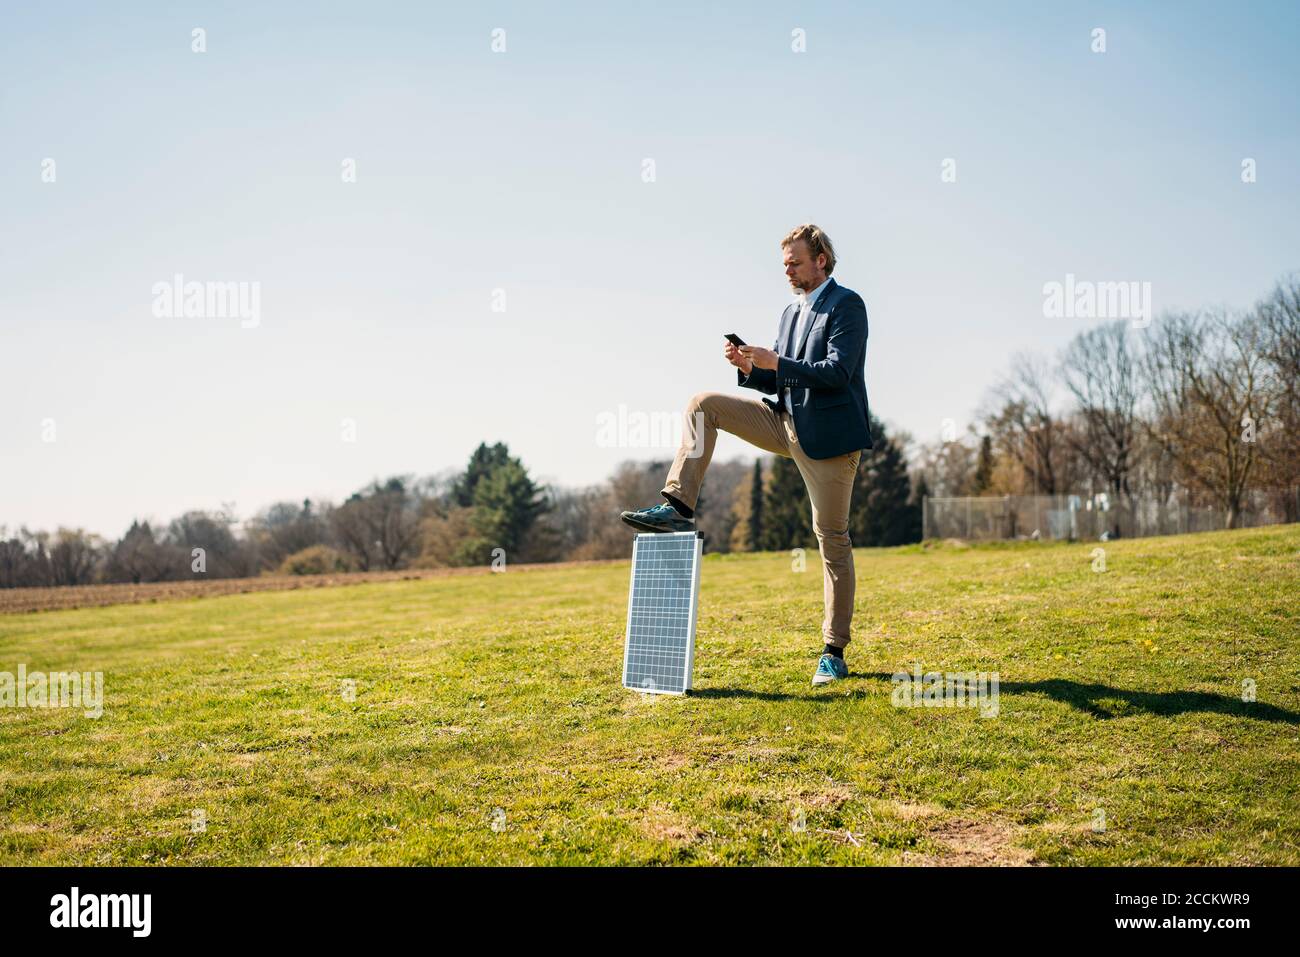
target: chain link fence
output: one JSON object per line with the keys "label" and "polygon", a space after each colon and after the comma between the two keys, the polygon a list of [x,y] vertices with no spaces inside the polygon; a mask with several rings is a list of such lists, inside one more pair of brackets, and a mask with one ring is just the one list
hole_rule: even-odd
{"label": "chain link fence", "polygon": [[[1000,540],[1031,539],[1077,540],[1103,540],[1219,530],[1227,527],[1227,514],[1222,508],[1189,503],[1185,497],[1160,500],[1154,497],[1136,497],[1117,502],[1103,493],[1095,495],[1056,495],[984,497],[926,497],[923,502],[923,537],[927,539]],[[1236,527],[1251,527],[1300,521],[1300,489],[1260,490],[1249,492],[1237,517]]]}

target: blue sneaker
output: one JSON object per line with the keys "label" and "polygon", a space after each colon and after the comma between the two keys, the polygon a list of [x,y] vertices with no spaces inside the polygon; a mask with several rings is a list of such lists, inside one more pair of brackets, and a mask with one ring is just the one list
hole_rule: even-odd
{"label": "blue sneaker", "polygon": [[696,531],[695,519],[688,519],[666,502],[655,506],[635,511],[623,511],[620,516],[623,522],[641,531],[660,533]]}
{"label": "blue sneaker", "polygon": [[817,668],[812,679],[812,686],[824,684],[839,679],[843,679],[848,677],[847,667],[843,659],[827,653],[820,657]]}

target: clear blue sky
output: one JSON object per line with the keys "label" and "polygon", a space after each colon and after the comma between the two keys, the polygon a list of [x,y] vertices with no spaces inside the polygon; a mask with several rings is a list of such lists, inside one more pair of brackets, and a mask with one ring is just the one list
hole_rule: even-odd
{"label": "clear blue sky", "polygon": [[[871,319],[866,378],[873,412],[928,442],[951,417],[962,427],[1015,350],[1054,351],[1088,322],[1043,318],[1042,284],[1065,277],[1150,281],[1156,310],[1214,304],[1246,307],[1300,261],[1300,13],[1297,3],[1117,3],[675,4],[169,3],[107,5],[44,3],[4,10],[0,43],[0,524],[79,525],[116,537],[136,515],[160,520],[230,501],[242,517],[277,499],[341,498],[376,476],[460,467],[478,441],[505,441],[539,477],[574,486],[599,481],[622,459],[668,455],[667,449],[602,448],[596,440],[600,412],[677,412],[693,392],[736,388],[720,352],[724,331],[768,345],[788,296],[777,241],[793,224],[813,220],[829,231],[842,257],[835,278],[864,295]],[[154,318],[151,286],[178,273],[195,280],[260,282],[261,320]],[[1240,182],[1242,158],[1258,161],[1258,183]],[[207,53],[191,53],[192,28],[207,29]],[[1107,30],[1107,53],[1090,51],[1092,28]],[[340,182],[343,158],[356,158],[357,183]],[[343,417],[357,420],[357,442],[339,440]],[[941,183],[940,164],[957,160],[957,183]],[[505,28],[507,51],[493,54],[490,31]],[[791,52],[793,29],[807,31],[807,53]],[[56,183],[41,182],[43,159],[56,160]],[[749,448],[728,438],[717,453],[725,458]],[[645,157],[655,159],[657,182],[641,181]],[[42,442],[42,420],[55,420],[56,442]],[[506,290],[506,312],[491,311],[495,288]]]}

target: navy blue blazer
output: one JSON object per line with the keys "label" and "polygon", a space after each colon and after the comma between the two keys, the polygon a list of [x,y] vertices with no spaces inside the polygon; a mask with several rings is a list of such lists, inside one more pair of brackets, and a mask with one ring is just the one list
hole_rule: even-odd
{"label": "navy blue blazer", "polygon": [[[790,387],[795,429],[802,449],[812,459],[824,459],[872,447],[864,372],[868,325],[866,308],[861,296],[831,279],[812,307],[801,342],[791,343],[798,304],[790,304],[782,314],[777,341],[773,348],[779,355],[777,370],[752,369],[748,377],[738,369],[738,385],[776,396],[782,387]],[[778,401],[762,400],[779,413],[784,406]]]}

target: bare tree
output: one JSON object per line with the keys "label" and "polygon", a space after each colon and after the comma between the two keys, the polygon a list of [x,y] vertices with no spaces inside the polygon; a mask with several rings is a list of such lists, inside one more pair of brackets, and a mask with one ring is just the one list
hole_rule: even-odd
{"label": "bare tree", "polygon": [[582,559],[627,558],[630,554],[634,530],[618,520],[619,510],[636,507],[659,498],[664,476],[671,463],[664,461],[634,462],[628,461],[619,465],[604,487],[591,490],[585,498],[585,505],[588,510],[587,527],[591,529],[590,537],[576,550],[574,557]]}
{"label": "bare tree", "polygon": [[738,521],[738,517],[732,507],[738,488],[744,486],[747,490],[753,467],[753,462],[738,456],[726,461],[713,460],[701,488],[700,496],[696,506],[697,526],[705,541],[704,548],[706,552],[730,552],[732,533]]}
{"label": "bare tree", "polygon": [[1019,353],[1013,357],[1010,370],[992,389],[982,416],[998,454],[1009,456],[1020,463],[1025,479],[1032,483],[1032,494],[1054,494],[1066,490],[1058,472],[1061,463],[1063,442],[1061,421],[1051,411],[1052,370],[1045,359],[1028,353]]}
{"label": "bare tree", "polygon": [[915,456],[913,468],[925,480],[929,495],[942,497],[967,495],[973,487],[973,479],[977,466],[978,445],[964,437],[958,440],[934,442],[921,446]]}
{"label": "bare tree", "polygon": [[365,503],[355,495],[342,505],[328,508],[325,514],[333,537],[340,549],[352,558],[357,568],[362,571],[369,571],[376,562],[376,549],[366,511]]}
{"label": "bare tree", "polygon": [[1264,360],[1269,373],[1273,415],[1261,430],[1260,450],[1267,472],[1265,480],[1282,493],[1285,515],[1290,522],[1299,519],[1294,488],[1300,481],[1300,276],[1291,276],[1278,283],[1272,294],[1256,307],[1262,332]]}
{"label": "bare tree", "polygon": [[428,502],[420,520],[420,551],[415,563],[417,567],[442,567],[454,565],[458,548],[474,534],[471,522],[472,508],[456,505],[453,500],[452,504],[433,506]]}
{"label": "bare tree", "polygon": [[[1060,364],[1061,379],[1076,403],[1075,417],[1078,427],[1067,433],[1067,440],[1095,474],[1101,478],[1115,503],[1122,508],[1132,508],[1131,476],[1140,439],[1139,403],[1141,392],[1139,367],[1140,358],[1135,352],[1127,321],[1121,320],[1079,333],[1063,351]],[[1118,507],[1113,516],[1112,535],[1118,535],[1120,522]]]}
{"label": "bare tree", "polygon": [[182,553],[171,544],[156,539],[149,522],[134,521],[121,540],[115,544],[106,564],[106,577],[108,581],[129,581],[135,583],[174,580],[180,577],[181,568],[188,566]]}
{"label": "bare tree", "polygon": [[70,529],[60,527],[49,550],[52,585],[83,585],[93,581],[97,566],[102,557],[104,542],[99,536],[91,534],[82,529]]}
{"label": "bare tree", "polygon": [[261,564],[265,567],[278,568],[287,557],[308,548],[328,543],[329,528],[322,515],[309,498],[300,504],[293,502],[278,502],[266,508],[247,523],[246,534],[257,550]]}
{"label": "bare tree", "polygon": [[1236,315],[1220,312],[1166,315],[1156,326],[1143,364],[1151,389],[1153,435],[1175,460],[1182,483],[1209,494],[1224,512],[1226,527],[1237,527],[1245,493],[1258,460],[1257,427],[1269,413],[1268,375],[1263,356],[1263,327],[1255,314]]}
{"label": "bare tree", "polygon": [[608,491],[603,485],[574,489],[552,489],[550,495],[550,507],[537,524],[554,531],[554,559],[562,561],[571,560],[588,543],[595,537],[599,528],[610,523],[608,513],[601,515],[594,503],[602,501],[607,497]]}
{"label": "bare tree", "polygon": [[26,566],[26,553],[21,541],[14,537],[9,537],[5,528],[0,526],[0,588],[9,588],[22,587],[24,581]]}
{"label": "bare tree", "polygon": [[[33,532],[23,525],[16,534],[0,542],[0,587],[47,587],[54,584],[49,548],[50,534],[40,530]],[[0,538],[5,538],[6,532],[0,527]]]}
{"label": "bare tree", "polygon": [[[166,540],[182,558],[183,563],[178,576],[185,578],[195,577],[218,578],[244,577],[253,573],[253,563],[247,543],[237,540],[231,529],[236,520],[229,510],[214,512],[191,510],[174,519],[169,523]],[[203,562],[202,571],[194,571],[195,552],[202,549]]]}
{"label": "bare tree", "polygon": [[329,513],[330,527],[342,549],[352,556],[361,570],[368,570],[376,566],[391,569],[402,567],[419,551],[419,502],[407,489],[408,479],[395,475],[382,484],[377,480],[365,489],[355,493],[342,505]]}

